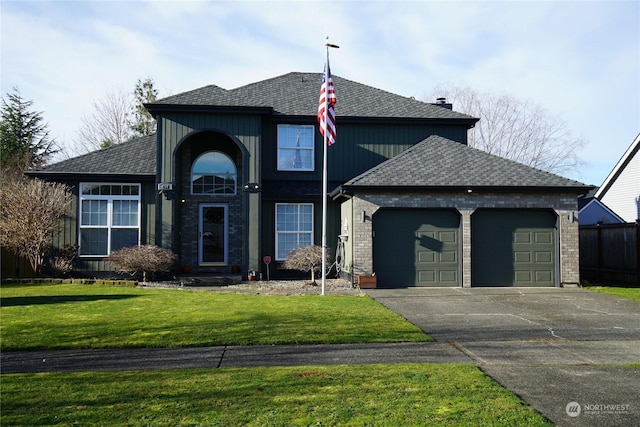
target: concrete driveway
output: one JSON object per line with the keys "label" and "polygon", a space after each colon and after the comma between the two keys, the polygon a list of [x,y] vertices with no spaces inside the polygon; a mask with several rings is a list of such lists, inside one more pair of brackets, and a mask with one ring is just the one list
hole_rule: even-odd
{"label": "concrete driveway", "polygon": [[439,342],[448,343],[466,356],[482,370],[559,426],[640,426],[640,302],[599,294],[575,288],[410,288],[395,290],[376,289],[366,291],[370,296],[416,325]]}

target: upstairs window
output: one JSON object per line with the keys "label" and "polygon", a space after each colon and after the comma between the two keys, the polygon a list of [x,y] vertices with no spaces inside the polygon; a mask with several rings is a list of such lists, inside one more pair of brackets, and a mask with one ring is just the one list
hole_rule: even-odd
{"label": "upstairs window", "polygon": [[277,142],[278,146],[277,159],[278,170],[283,171],[314,171],[314,143],[315,127],[311,125],[278,125],[277,130]]}
{"label": "upstairs window", "polygon": [[203,195],[224,194],[231,195],[236,194],[236,189],[237,173],[235,164],[229,156],[221,152],[215,151],[211,151],[203,154],[198,157],[193,164],[191,174],[191,191],[193,195],[205,194]]}

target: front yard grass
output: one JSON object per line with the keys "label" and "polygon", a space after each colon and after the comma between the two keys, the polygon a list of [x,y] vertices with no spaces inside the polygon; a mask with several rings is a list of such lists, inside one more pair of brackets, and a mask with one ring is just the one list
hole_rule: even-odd
{"label": "front yard grass", "polygon": [[397,364],[399,365],[307,366],[275,368],[230,368],[207,370],[173,370],[169,371],[14,374],[2,374],[2,425],[87,425],[174,426],[200,425],[215,426],[322,426],[347,425],[351,426],[452,425],[549,426],[545,419],[472,365]]}
{"label": "front yard grass", "polygon": [[320,295],[300,296],[268,296],[168,289],[152,289],[70,284],[38,285],[5,285],[0,288],[0,348],[5,351],[60,349],[158,347],[183,347],[194,346],[392,342],[431,340],[422,331],[369,297]]}
{"label": "front yard grass", "polygon": [[640,301],[640,287],[636,287],[628,286],[630,287],[620,286],[594,285],[585,287],[585,289],[596,292],[612,295],[618,296],[635,300]]}

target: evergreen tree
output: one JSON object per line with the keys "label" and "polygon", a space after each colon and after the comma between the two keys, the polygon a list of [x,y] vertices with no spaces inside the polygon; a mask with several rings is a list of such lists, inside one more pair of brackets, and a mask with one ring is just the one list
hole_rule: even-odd
{"label": "evergreen tree", "polygon": [[132,114],[134,119],[130,124],[130,127],[135,137],[146,136],[156,131],[156,121],[143,105],[146,103],[151,103],[157,101],[158,92],[155,88],[153,79],[147,78],[144,80],[138,79],[133,93],[135,98],[135,103]]}
{"label": "evergreen tree", "polygon": [[14,87],[12,92],[2,98],[0,128],[0,163],[4,173],[19,173],[27,169],[36,168],[46,164],[53,154],[58,152],[55,141],[49,137],[49,132],[40,112],[30,111],[34,101],[24,100],[21,96],[18,88]]}

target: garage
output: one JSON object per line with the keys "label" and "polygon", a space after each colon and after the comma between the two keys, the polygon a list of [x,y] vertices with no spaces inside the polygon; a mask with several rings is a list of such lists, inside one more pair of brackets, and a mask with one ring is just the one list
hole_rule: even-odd
{"label": "garage", "polygon": [[511,210],[481,209],[471,214],[472,286],[476,287],[491,286],[509,286],[534,287],[555,286],[557,281],[556,252],[557,216],[551,210],[535,210],[515,209]]}
{"label": "garage", "polygon": [[460,277],[459,255],[460,249],[459,237],[460,217],[458,211],[446,209],[380,209],[373,217],[373,261],[378,287],[390,288],[420,286],[460,286]]}

